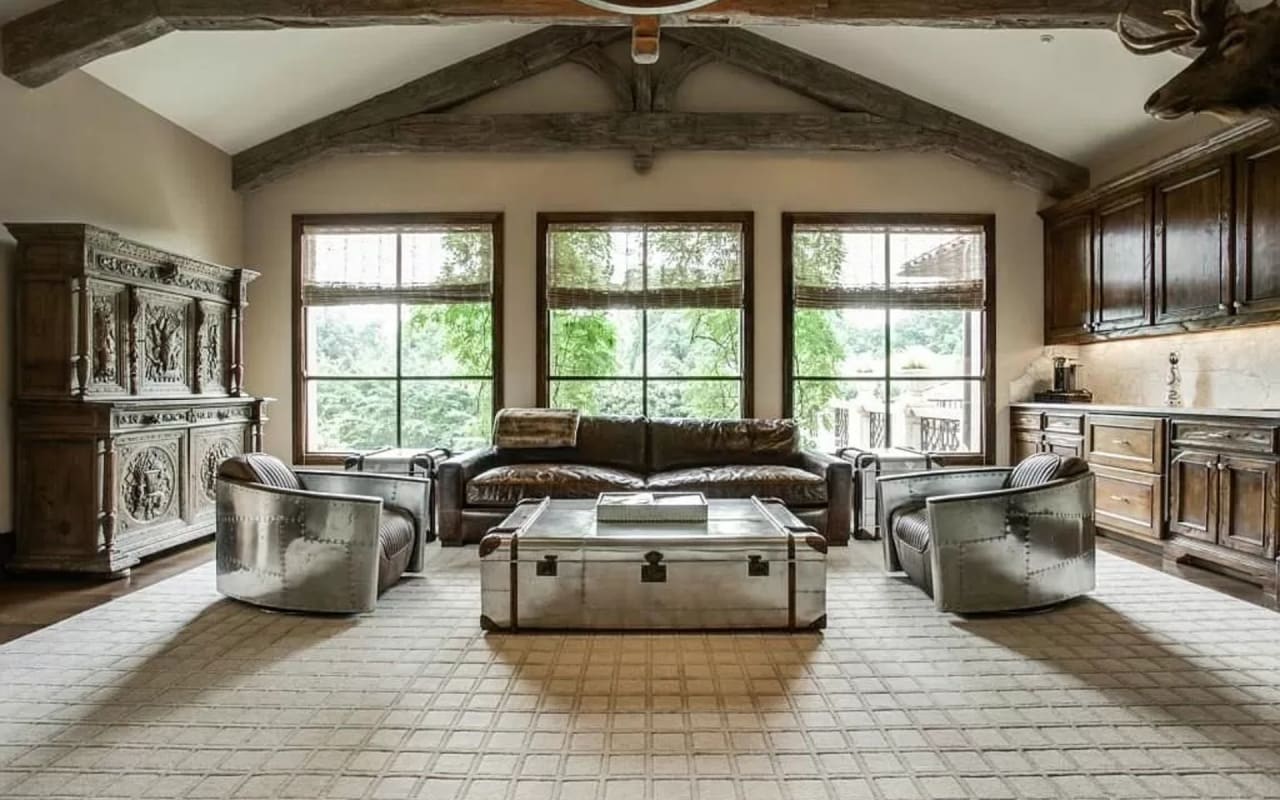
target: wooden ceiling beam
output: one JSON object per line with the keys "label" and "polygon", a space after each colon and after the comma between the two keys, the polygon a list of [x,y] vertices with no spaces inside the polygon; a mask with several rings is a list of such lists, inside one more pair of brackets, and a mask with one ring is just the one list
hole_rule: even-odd
{"label": "wooden ceiling beam", "polygon": [[1006,174],[1016,182],[1041,189],[1060,197],[1088,188],[1089,170],[962,116],[758,34],[735,28],[680,28],[668,32],[672,39],[710,54],[718,60],[757,75],[787,89],[841,111],[862,111],[924,131],[932,131],[955,142],[954,155],[976,164]]}
{"label": "wooden ceiling beam", "polygon": [[[419,114],[344,134],[325,142],[323,155],[425,153],[571,153],[595,151],[669,151],[926,152],[943,153],[964,158],[965,145],[944,132],[919,129],[909,124],[862,112],[807,113],[768,113],[605,112],[597,113],[526,114]],[[250,186],[259,176],[244,170],[242,162],[235,162],[235,181],[238,187]]]}
{"label": "wooden ceiling beam", "polygon": [[[328,0],[324,3],[299,0],[64,0],[6,23],[0,31],[3,73],[26,86],[36,87],[100,58],[135,47],[175,30],[247,30],[506,21],[539,24],[618,25],[626,20],[572,0]],[[1118,13],[1128,5],[1139,29],[1169,27],[1163,9],[1181,5],[1177,0],[1080,0],[722,0],[708,8],[668,20],[668,25],[782,24],[809,23],[864,25],[904,25],[981,28],[1103,28],[1113,26]]]}

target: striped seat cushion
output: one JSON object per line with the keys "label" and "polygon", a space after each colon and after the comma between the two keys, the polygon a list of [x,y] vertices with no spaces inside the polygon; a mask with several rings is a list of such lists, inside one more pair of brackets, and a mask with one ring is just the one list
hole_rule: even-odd
{"label": "striped seat cushion", "polygon": [[1089,471],[1088,463],[1079,458],[1050,453],[1042,453],[1026,458],[1011,471],[1005,483],[1005,488],[1028,488],[1053,481],[1078,476]]}

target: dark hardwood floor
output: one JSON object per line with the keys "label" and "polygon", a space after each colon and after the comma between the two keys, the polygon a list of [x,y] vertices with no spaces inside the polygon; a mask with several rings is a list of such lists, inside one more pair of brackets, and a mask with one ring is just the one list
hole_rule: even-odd
{"label": "dark hardwood floor", "polygon": [[15,639],[203,564],[214,558],[214,546],[211,537],[147,561],[133,569],[128,577],[119,580],[105,581],[91,577],[0,574],[0,643]]}
{"label": "dark hardwood floor", "polygon": [[[114,581],[58,576],[0,575],[0,643],[12,640],[205,563],[214,557],[213,542],[206,540],[148,561],[133,570],[129,577]],[[1273,610],[1277,608],[1274,598],[1251,584],[1191,566],[1179,566],[1170,573],[1188,581]],[[1115,539],[1099,538],[1099,549],[1162,570],[1161,557]]]}

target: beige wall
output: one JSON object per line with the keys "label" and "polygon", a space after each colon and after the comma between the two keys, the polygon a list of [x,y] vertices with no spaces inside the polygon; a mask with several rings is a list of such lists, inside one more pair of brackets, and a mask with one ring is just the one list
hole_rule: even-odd
{"label": "beige wall", "polygon": [[728,154],[672,154],[660,156],[652,174],[637,176],[626,153],[550,157],[352,157],[327,162],[250,195],[246,201],[246,260],[264,274],[251,288],[247,385],[252,392],[282,398],[273,408],[265,439],[267,450],[286,458],[292,453],[290,340],[291,215],[297,213],[397,211],[503,211],[506,219],[505,376],[508,405],[533,404],[535,393],[535,216],[538,211],[633,210],[749,210],[755,212],[756,321],[756,411],[762,415],[780,414],[782,403],[781,213],[785,211],[888,211],[997,213],[998,281],[998,399],[1003,415],[1009,375],[1020,373],[1040,349],[1042,265],[1038,194],[945,157],[874,155],[787,156]]}
{"label": "beige wall", "polygon": [[[238,262],[242,254],[242,200],[230,190],[230,160],[223,153],[84,74],[74,73],[35,92],[0,77],[0,223],[48,221],[91,222],[172,250],[222,262]],[[0,266],[5,302],[0,303],[0,404],[3,416],[0,426],[0,532],[12,530],[12,442],[13,240],[0,226]]]}

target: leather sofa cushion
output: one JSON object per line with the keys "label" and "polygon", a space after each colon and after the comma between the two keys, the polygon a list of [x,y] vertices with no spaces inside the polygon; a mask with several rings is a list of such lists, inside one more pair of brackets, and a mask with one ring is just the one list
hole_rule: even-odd
{"label": "leather sofa cushion", "polygon": [[303,488],[298,478],[291,468],[275,457],[264,453],[246,453],[226,459],[219,466],[219,476],[242,482],[261,484],[275,488],[298,490]]}
{"label": "leather sofa cushion", "polygon": [[474,506],[510,507],[527,498],[550,497],[564,499],[594,498],[602,492],[639,491],[645,488],[644,479],[639,475],[628,471],[599,466],[563,463],[529,463],[496,467],[478,475],[466,485],[466,504]]}
{"label": "leather sofa cushion", "polygon": [[407,513],[398,509],[384,507],[381,513],[378,533],[379,543],[378,589],[380,593],[397,582],[407,567],[412,554],[414,539],[414,527],[412,517]]}
{"label": "leather sofa cushion", "polygon": [[580,420],[575,460],[585,464],[593,464],[609,466],[635,473],[647,472],[647,419],[639,416],[583,416]]}
{"label": "leather sofa cushion", "polygon": [[922,553],[928,549],[931,539],[927,506],[901,511],[894,516],[893,529],[895,540],[900,543]]}
{"label": "leather sofa cushion", "polygon": [[755,496],[780,499],[789,506],[819,506],[827,504],[827,485],[824,478],[796,467],[772,465],[728,465],[721,466],[688,468],[663,472],[652,475],[647,479],[647,489],[654,491],[700,491],[709,498],[745,498]]}
{"label": "leather sofa cushion", "polygon": [[650,463],[654,472],[690,467],[731,463],[744,464],[794,464],[798,453],[797,432],[794,420],[784,419],[654,419],[649,422]]}
{"label": "leather sofa cushion", "polygon": [[1013,469],[1006,480],[1005,488],[1029,488],[1056,480],[1074,477],[1089,472],[1088,462],[1076,457],[1067,457],[1052,453],[1041,453],[1026,458]]}

